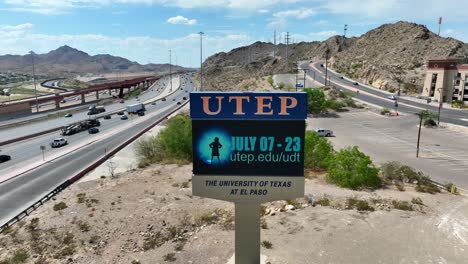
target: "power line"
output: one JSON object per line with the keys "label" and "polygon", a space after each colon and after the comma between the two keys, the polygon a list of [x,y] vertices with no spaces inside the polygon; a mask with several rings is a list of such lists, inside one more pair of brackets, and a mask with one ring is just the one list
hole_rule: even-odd
{"label": "power line", "polygon": [[343,37],[346,37],[346,33],[348,28],[346,27],[349,25],[345,24],[344,27],[344,33]]}

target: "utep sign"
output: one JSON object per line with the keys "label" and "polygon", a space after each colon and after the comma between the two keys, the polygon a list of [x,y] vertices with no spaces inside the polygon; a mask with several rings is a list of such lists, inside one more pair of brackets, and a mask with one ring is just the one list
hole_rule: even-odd
{"label": "utep sign", "polygon": [[305,119],[307,115],[307,95],[303,93],[228,93],[196,92],[190,94],[192,125],[193,155],[193,195],[231,201],[269,201],[294,198],[304,196],[304,149]]}

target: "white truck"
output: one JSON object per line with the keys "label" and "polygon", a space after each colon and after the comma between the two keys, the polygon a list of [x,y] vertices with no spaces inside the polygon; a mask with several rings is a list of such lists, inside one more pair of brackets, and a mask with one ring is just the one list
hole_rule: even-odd
{"label": "white truck", "polygon": [[318,129],[314,129],[314,130],[319,136],[324,137],[329,137],[333,136],[333,131],[331,130],[329,130],[321,128],[316,128]]}
{"label": "white truck", "polygon": [[51,148],[56,148],[64,146],[68,144],[67,140],[66,140],[63,138],[55,138],[50,144]]}
{"label": "white truck", "polygon": [[140,103],[139,104],[135,104],[129,105],[127,106],[127,110],[128,114],[132,114],[131,113],[140,115],[144,115],[144,113],[146,110],[144,104]]}

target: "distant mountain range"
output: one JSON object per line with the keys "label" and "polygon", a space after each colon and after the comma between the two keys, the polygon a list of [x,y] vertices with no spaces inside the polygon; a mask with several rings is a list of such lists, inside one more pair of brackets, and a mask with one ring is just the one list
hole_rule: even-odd
{"label": "distant mountain range", "polygon": [[[26,55],[8,55],[0,56],[0,72],[13,72],[27,74],[32,74],[32,60],[34,57],[35,72],[39,75],[54,76],[58,77],[67,76],[81,75],[90,73],[94,74],[114,72],[160,72],[169,71],[169,64],[149,64],[143,65],[118,56],[112,56],[107,54],[91,56],[83,51],[67,46],[63,46],[44,54],[33,54],[33,58],[30,54]],[[176,71],[187,69],[179,66],[172,66],[172,70]]]}
{"label": "distant mountain range", "polygon": [[329,66],[343,73],[343,74],[385,90],[396,90],[400,81],[404,89],[411,89],[417,92],[422,89],[425,73],[425,65],[430,57],[461,57],[468,58],[468,44],[452,38],[441,37],[428,30],[425,26],[402,21],[393,24],[385,24],[358,37],[349,38],[341,36],[334,36],[322,42],[302,42],[288,45],[288,64],[286,60],[286,45],[282,44],[276,46],[271,43],[257,42],[251,45],[234,49],[227,53],[222,52],[209,57],[204,63],[204,69],[206,89],[217,90],[228,90],[248,78],[265,76],[280,73],[291,72],[296,62],[301,60],[324,59],[327,50],[329,54]]}

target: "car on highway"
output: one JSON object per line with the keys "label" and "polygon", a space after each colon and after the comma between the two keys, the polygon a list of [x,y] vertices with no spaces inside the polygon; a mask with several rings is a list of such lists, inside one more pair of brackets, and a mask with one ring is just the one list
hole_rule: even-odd
{"label": "car on highway", "polygon": [[299,88],[303,88],[304,86],[304,85],[300,83],[296,83],[296,87]]}
{"label": "car on highway", "polygon": [[354,82],[353,84],[357,86],[358,84],[358,82]]}
{"label": "car on highway", "polygon": [[66,103],[66,100],[61,100],[60,103]]}
{"label": "car on highway", "polygon": [[105,114],[104,119],[109,120],[107,119],[111,119],[111,115],[106,115]]}
{"label": "car on highway", "polygon": [[144,111],[141,111],[137,112],[137,115],[140,116],[144,116],[145,114],[145,112]]}
{"label": "car on highway", "polygon": [[156,102],[155,101],[150,104],[152,105],[156,105]]}
{"label": "car on highway", "polygon": [[120,100],[119,103],[124,103],[125,101],[124,100]]}
{"label": "car on highway", "polygon": [[67,118],[74,116],[70,113],[67,113],[63,116]]}
{"label": "car on highway", "polygon": [[119,118],[122,120],[127,120],[128,118],[128,116],[124,115],[123,115]]}
{"label": "car on highway", "polygon": [[0,163],[1,163],[11,160],[11,156],[7,155],[0,155]]}
{"label": "car on highway", "polygon": [[124,115],[124,113],[125,112],[121,111],[116,114],[118,115]]}
{"label": "car on highway", "polygon": [[183,97],[183,100],[187,100],[187,98],[185,97]]}
{"label": "car on highway", "polygon": [[173,100],[174,101],[176,101],[175,97]]}
{"label": "car on highway", "polygon": [[54,148],[60,147],[64,146],[68,144],[67,140],[63,138],[57,138],[53,140],[50,144],[51,147]]}
{"label": "car on highway", "polygon": [[166,101],[166,98],[162,98],[162,101]]}
{"label": "car on highway", "polygon": [[324,137],[329,137],[333,136],[333,131],[331,130],[329,130],[321,128],[316,128],[318,129],[314,129],[314,130],[319,136]]}
{"label": "car on highway", "polygon": [[99,132],[99,129],[95,127],[91,128],[89,128],[88,131],[89,134],[95,134]]}
{"label": "car on highway", "polygon": [[182,102],[177,102],[177,105],[180,105],[181,103]]}
{"label": "car on highway", "polygon": [[399,98],[397,96],[393,95],[389,95],[387,98],[391,100],[395,100],[395,101]]}
{"label": "car on highway", "polygon": [[320,67],[324,67],[323,64],[320,64]]}
{"label": "car on highway", "polygon": [[340,76],[340,79],[344,79],[344,77],[342,76]]}

